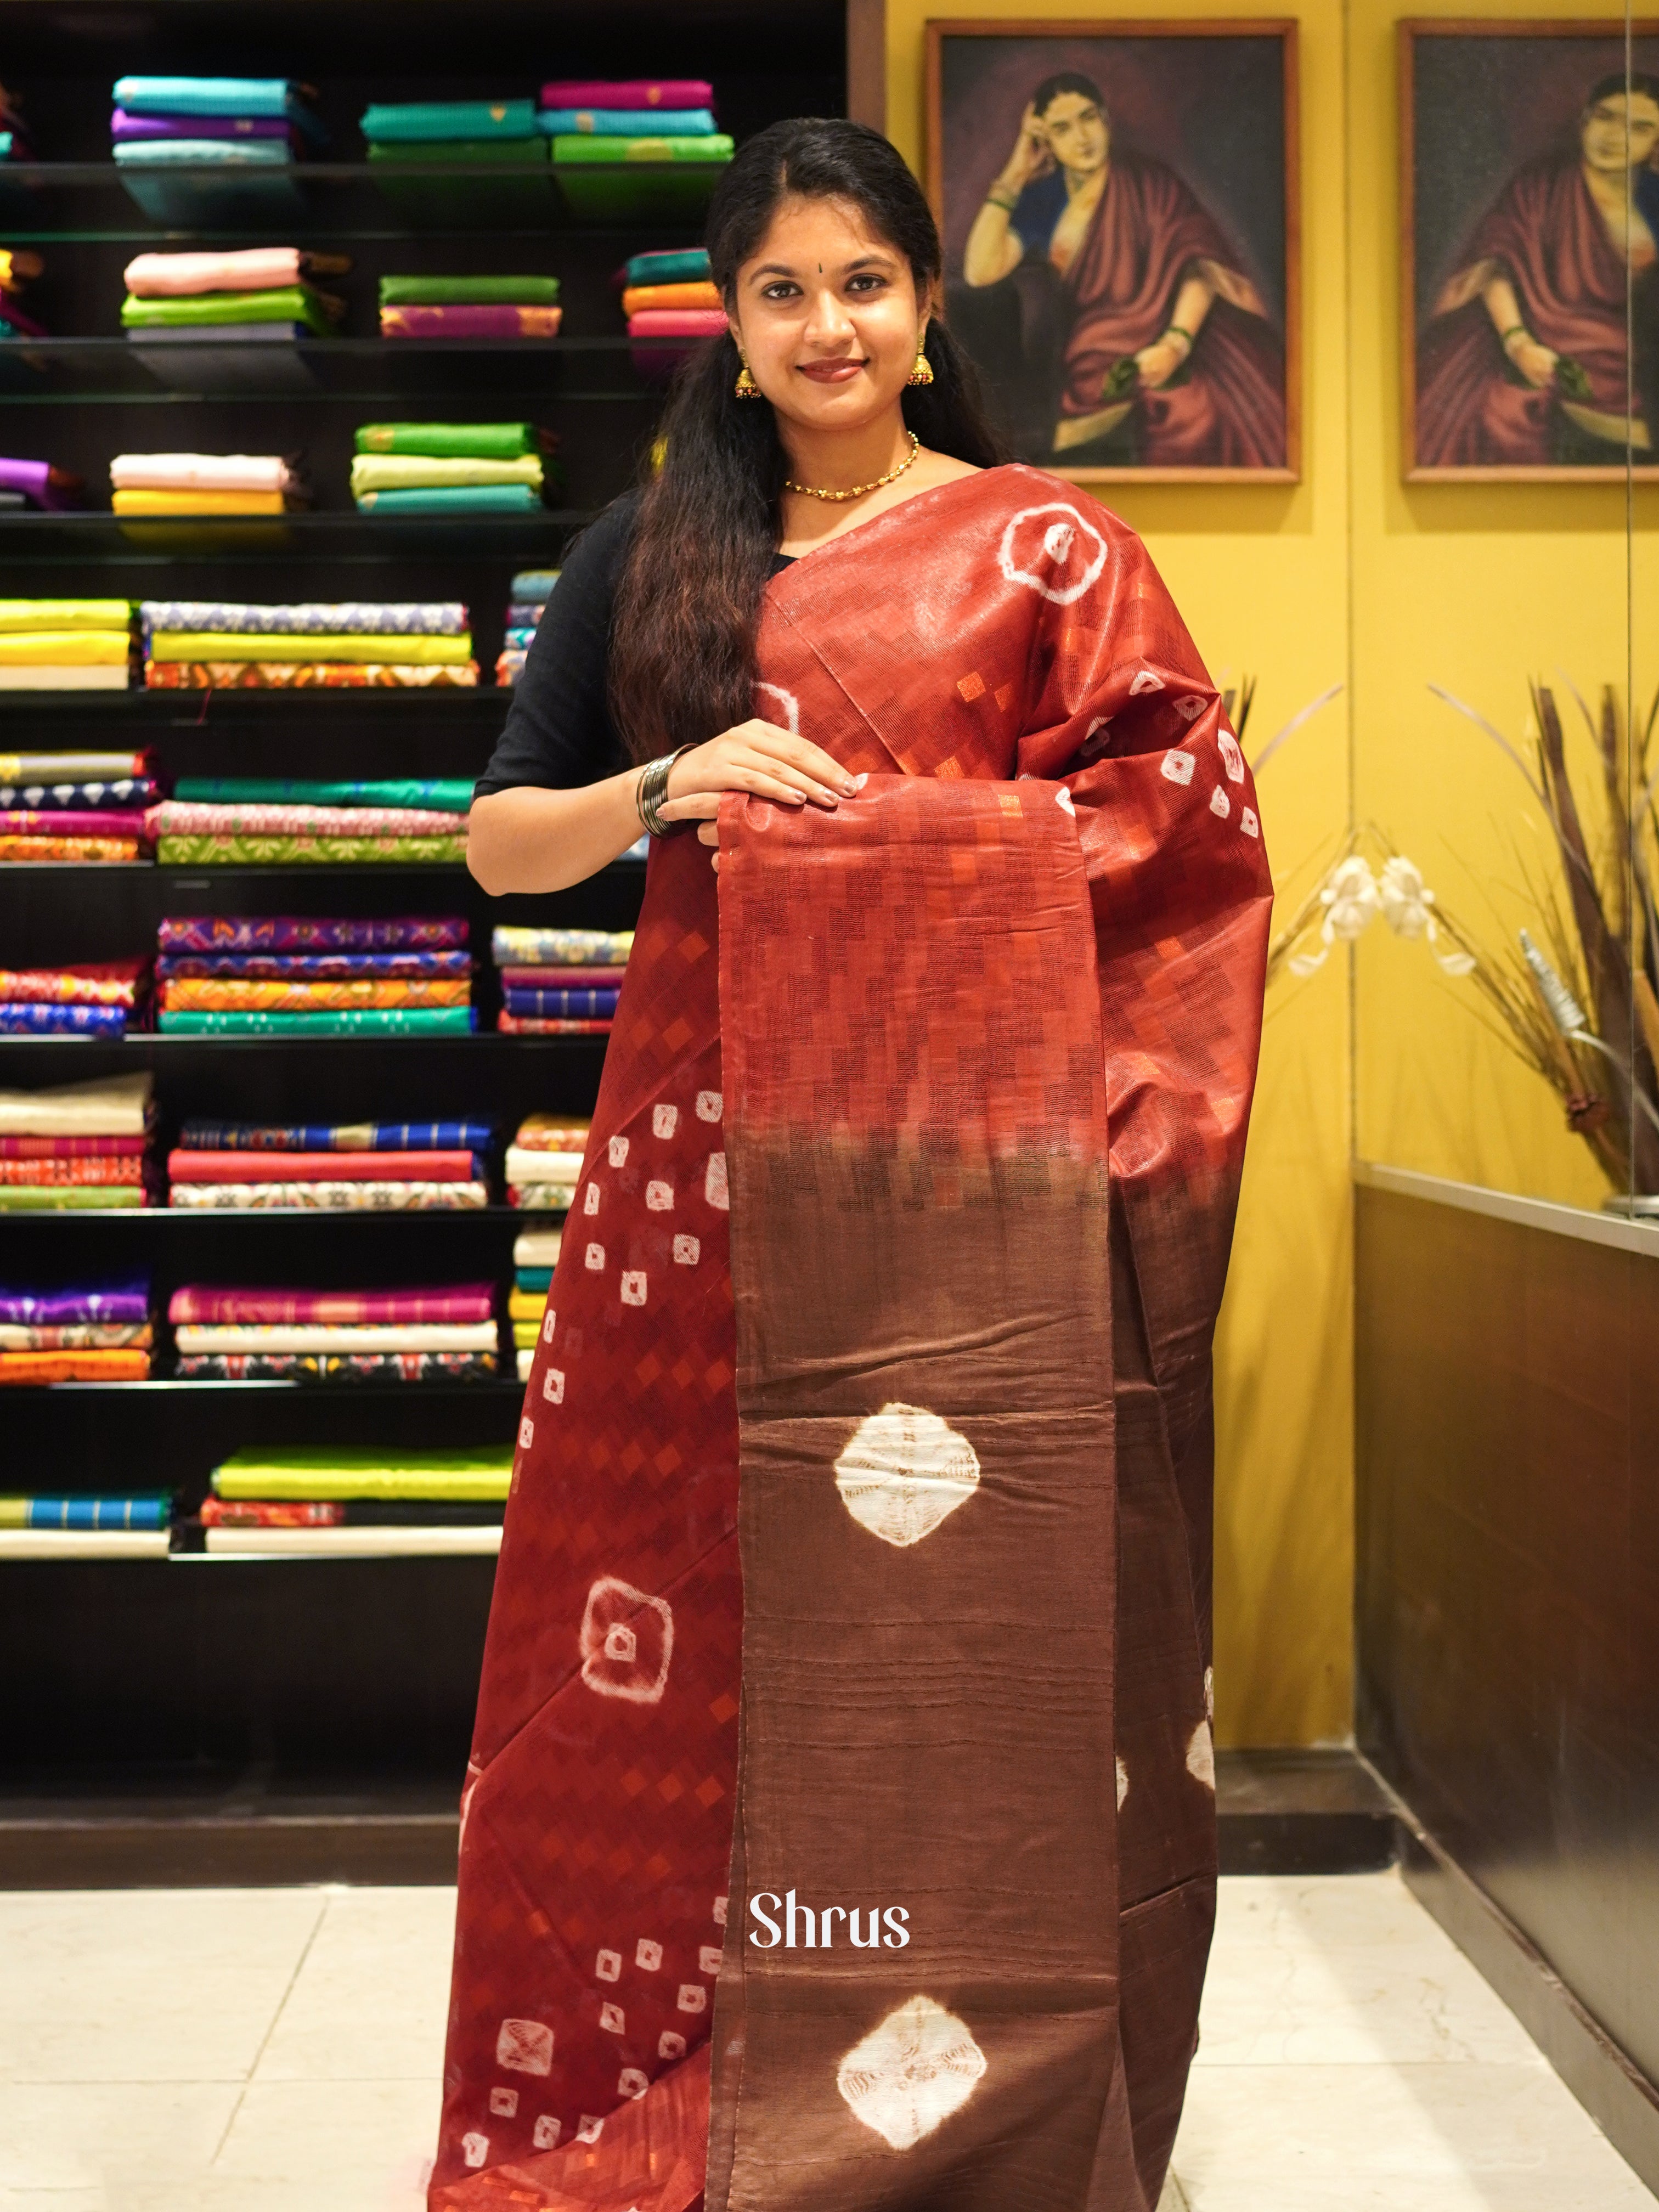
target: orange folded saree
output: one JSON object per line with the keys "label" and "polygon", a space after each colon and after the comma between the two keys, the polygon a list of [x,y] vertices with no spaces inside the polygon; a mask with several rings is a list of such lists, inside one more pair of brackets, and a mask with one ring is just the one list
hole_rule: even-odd
{"label": "orange folded saree", "polygon": [[1012,465],[927,492],[803,557],[768,586],[759,634],[757,708],[870,777],[834,814],[727,799],[717,884],[706,848],[681,835],[656,844],[585,1160],[527,1382],[465,1796],[455,1968],[432,2212],[1000,2212],[1012,2204],[1151,2212],[1161,2188],[1195,2041],[1217,1870],[1210,1723],[1210,1361],[1255,1075],[1271,890],[1250,778],[1215,690],[1139,541],[1069,484]]}

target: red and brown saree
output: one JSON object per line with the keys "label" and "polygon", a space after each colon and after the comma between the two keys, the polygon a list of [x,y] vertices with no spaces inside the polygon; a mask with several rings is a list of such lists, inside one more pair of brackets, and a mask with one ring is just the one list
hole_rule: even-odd
{"label": "red and brown saree", "polygon": [[769,585],[759,636],[760,712],[811,736],[870,781],[833,816],[728,799],[717,886],[707,849],[685,835],[657,846],[585,1163],[526,1395],[465,1796],[454,1985],[433,2212],[1143,2212],[1156,2202],[1182,2105],[1214,1905],[1213,1772],[1208,1712],[1211,1335],[1225,1267],[1258,1042],[1270,885],[1248,771],[1189,639],[1139,541],[1104,511],[1034,469],[1006,466],[922,495],[803,558]]}

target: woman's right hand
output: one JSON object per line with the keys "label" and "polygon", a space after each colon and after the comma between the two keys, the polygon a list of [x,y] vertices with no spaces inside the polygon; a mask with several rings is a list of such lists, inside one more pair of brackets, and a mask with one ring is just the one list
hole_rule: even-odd
{"label": "woman's right hand", "polygon": [[722,794],[738,790],[793,806],[810,803],[830,809],[858,790],[859,782],[839,763],[817,745],[762,719],[753,718],[682,754],[670,772],[667,796],[658,810],[667,821],[710,820],[717,816]]}
{"label": "woman's right hand", "polygon": [[1054,166],[1044,128],[1033,104],[1028,104],[1024,111],[1015,146],[994,185],[1016,197],[1035,180]]}

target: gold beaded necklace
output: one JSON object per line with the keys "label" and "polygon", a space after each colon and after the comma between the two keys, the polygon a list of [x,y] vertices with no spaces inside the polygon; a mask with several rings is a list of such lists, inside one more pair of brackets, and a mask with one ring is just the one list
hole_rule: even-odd
{"label": "gold beaded necklace", "polygon": [[914,432],[908,432],[910,449],[907,456],[890,471],[869,483],[845,489],[834,489],[810,487],[791,479],[786,481],[784,489],[800,495],[834,502],[842,502],[860,497],[894,481],[915,463],[920,453],[920,440]]}

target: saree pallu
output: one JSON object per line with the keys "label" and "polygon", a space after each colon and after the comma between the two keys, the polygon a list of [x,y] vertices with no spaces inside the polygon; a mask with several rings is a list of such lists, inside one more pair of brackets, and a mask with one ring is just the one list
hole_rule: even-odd
{"label": "saree pallu", "polygon": [[168,1202],[173,1209],[203,1210],[416,1211],[420,1210],[480,1210],[489,1205],[489,1186],[484,1182],[452,1182],[374,1181],[367,1182],[329,1181],[203,1184],[180,1183],[172,1185]]}
{"label": "saree pallu", "polygon": [[[1210,1358],[1254,1079],[1271,890],[1248,772],[1218,696],[1139,542],[1068,484],[1008,466],[925,493],[801,560],[767,587],[756,708],[872,778],[836,814],[726,800],[719,884],[692,839],[657,845],[586,1160],[526,1388],[464,1804],[456,1963],[432,2212],[1151,2212],[1183,2099],[1213,1910],[1216,1843],[1209,1712]],[[769,1942],[760,1912],[810,1908],[828,1946]],[[894,1908],[879,1951],[848,1920]]]}
{"label": "saree pallu", "polygon": [[157,943],[159,953],[327,952],[461,949],[467,945],[470,925],[466,918],[415,915],[368,920],[299,916],[242,917],[191,916],[164,918],[158,926]]}
{"label": "saree pallu", "polygon": [[402,662],[393,665],[331,661],[275,662],[240,659],[190,662],[148,660],[144,668],[145,686],[151,689],[358,688],[406,689],[477,686],[479,672],[476,660],[456,665],[436,665]]}
{"label": "saree pallu", "polygon": [[157,841],[156,857],[161,865],[292,865],[374,862],[459,864],[466,859],[465,835],[418,836],[313,836],[202,833],[164,836]]}

